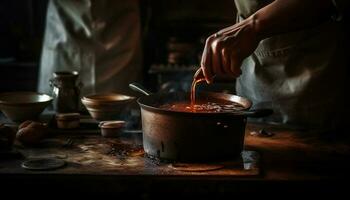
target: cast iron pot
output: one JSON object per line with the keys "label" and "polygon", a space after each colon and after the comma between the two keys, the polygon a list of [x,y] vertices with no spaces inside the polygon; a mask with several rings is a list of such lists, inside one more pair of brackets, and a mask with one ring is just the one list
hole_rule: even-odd
{"label": "cast iron pot", "polygon": [[185,100],[189,101],[190,93],[162,93],[152,94],[139,84],[133,83],[129,85],[133,90],[141,92],[147,96],[140,97],[137,101],[141,108],[141,113],[143,136],[143,146],[145,153],[149,156],[163,161],[198,162],[204,162],[224,160],[232,160],[238,157],[243,150],[245,129],[246,125],[247,117],[260,117],[267,116],[273,112],[269,109],[249,110],[252,104],[250,100],[239,96],[220,93],[197,93],[197,98],[213,102],[223,101],[222,100],[240,103],[245,109],[233,112],[207,113],[181,112],[159,108],[162,104],[180,102]]}

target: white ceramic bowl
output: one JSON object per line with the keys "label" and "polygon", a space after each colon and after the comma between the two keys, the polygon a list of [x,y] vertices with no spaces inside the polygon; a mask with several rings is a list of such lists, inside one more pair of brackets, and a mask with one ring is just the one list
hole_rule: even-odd
{"label": "white ceramic bowl", "polygon": [[86,108],[92,117],[97,120],[116,120],[121,119],[121,116],[120,116],[123,111],[135,98],[127,95],[112,93],[108,93],[110,94],[96,94],[84,96],[81,100],[83,104]]}
{"label": "white ceramic bowl", "polygon": [[49,104],[53,98],[48,95],[35,92],[9,92],[5,93],[0,93],[0,109],[4,114],[8,118],[13,121],[18,122],[33,119],[37,119],[42,112]]}

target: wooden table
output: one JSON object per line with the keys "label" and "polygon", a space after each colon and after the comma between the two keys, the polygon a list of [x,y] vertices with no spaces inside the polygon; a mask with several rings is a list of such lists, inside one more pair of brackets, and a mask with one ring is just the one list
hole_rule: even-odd
{"label": "wooden table", "polygon": [[[20,187],[22,191],[29,193],[43,190],[63,195],[68,191],[80,192],[86,194],[116,194],[125,193],[133,195],[151,197],[160,193],[169,192],[178,195],[198,194],[203,195],[213,192],[220,195],[255,192],[268,194],[272,191],[283,191],[293,193],[298,190],[311,192],[324,192],[338,194],[344,186],[341,182],[349,178],[349,161],[350,150],[348,140],[342,137],[334,137],[334,134],[319,134],[294,131],[279,127],[254,124],[248,124],[246,131],[245,144],[245,149],[258,152],[260,156],[258,174],[255,167],[249,171],[239,170],[235,167],[228,167],[218,170],[199,172],[190,172],[175,170],[171,164],[152,161],[143,155],[142,148],[142,135],[138,133],[123,134],[120,138],[110,139],[101,137],[98,132],[79,132],[69,131],[56,133],[46,139],[38,147],[26,147],[16,144],[15,149],[22,154],[23,158],[4,159],[0,161],[0,176],[6,192]],[[23,160],[38,157],[53,157],[65,160],[68,164],[60,169],[48,171],[30,171],[20,167]],[[252,131],[258,131],[263,128],[275,135],[271,137],[259,137],[250,135]]]}

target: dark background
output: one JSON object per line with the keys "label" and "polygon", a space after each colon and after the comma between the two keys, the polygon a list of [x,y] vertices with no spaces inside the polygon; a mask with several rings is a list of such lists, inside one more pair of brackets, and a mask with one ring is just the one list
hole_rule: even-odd
{"label": "dark background", "polygon": [[42,44],[44,29],[47,1],[43,0],[39,1],[31,0],[14,0],[12,1],[0,1],[0,83],[0,92],[19,90],[36,90],[38,66]]}
{"label": "dark background", "polygon": [[[152,83],[152,79],[157,79],[149,73],[151,65],[169,63],[167,44],[171,41],[177,43],[191,43],[195,45],[194,51],[194,55],[190,55],[190,59],[186,64],[198,65],[198,57],[201,53],[204,43],[206,37],[222,28],[235,23],[235,9],[233,0],[218,0],[214,1],[208,0],[169,0],[165,1],[149,0],[140,0],[140,14],[142,25],[142,29],[144,60],[144,75],[146,82]],[[12,0],[10,1],[0,1],[0,92],[11,91],[27,90],[35,91],[37,86],[39,64],[45,25],[46,12],[48,0]],[[348,21],[349,17],[345,16],[345,27],[348,32]],[[153,80],[153,85],[160,84]],[[348,16],[350,13],[344,13]],[[175,79],[178,77],[172,75]]]}
{"label": "dark background", "polygon": [[[144,55],[144,73],[146,80],[148,77],[148,71],[151,65],[155,63],[162,63],[167,62],[165,47],[170,38],[174,37],[178,40],[189,41],[196,41],[198,45],[197,49],[201,49],[201,40],[210,34],[221,28],[235,23],[234,4],[233,0],[223,0],[209,1],[193,0],[189,1],[183,0],[158,1],[152,0],[142,0],[140,1]],[[9,1],[0,1],[0,92],[20,90],[28,90],[35,91],[37,86],[38,72],[41,51],[45,25],[46,12],[48,0],[13,0]]]}

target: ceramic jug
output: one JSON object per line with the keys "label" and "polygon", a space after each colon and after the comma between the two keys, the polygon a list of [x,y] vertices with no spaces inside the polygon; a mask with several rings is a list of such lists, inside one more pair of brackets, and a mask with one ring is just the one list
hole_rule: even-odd
{"label": "ceramic jug", "polygon": [[80,93],[81,83],[77,84],[77,79],[79,75],[80,74],[76,71],[59,71],[61,72],[57,72],[53,73],[53,79],[50,80],[50,84],[52,88],[52,94],[54,98],[53,102],[53,106],[54,110],[58,113],[62,113],[79,112],[79,105]]}

